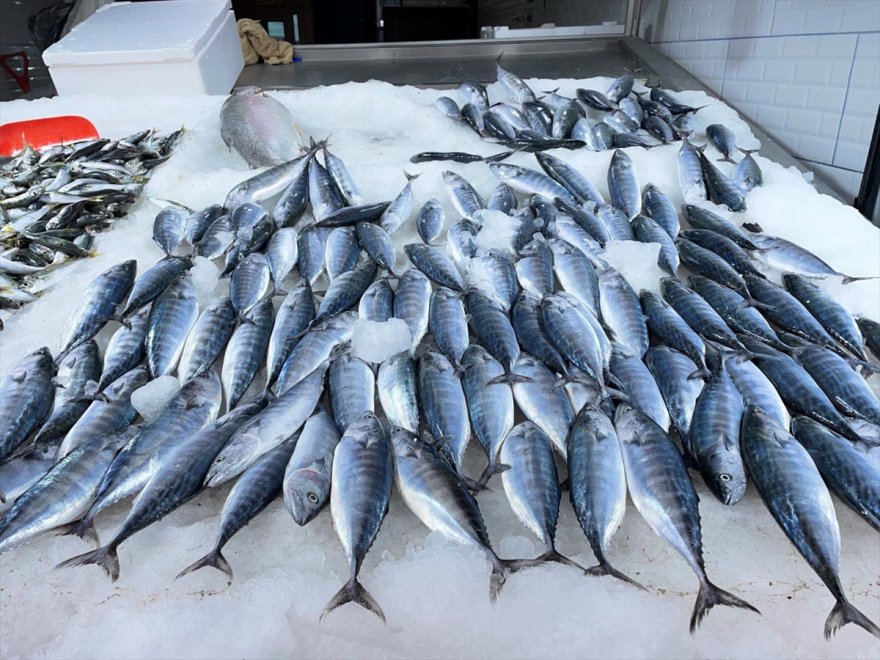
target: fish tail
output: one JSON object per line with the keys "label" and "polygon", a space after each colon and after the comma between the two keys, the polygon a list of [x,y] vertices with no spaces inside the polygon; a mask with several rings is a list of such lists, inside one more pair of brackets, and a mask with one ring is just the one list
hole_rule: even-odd
{"label": "fish tail", "polygon": [[322,622],[330,612],[343,605],[350,602],[356,603],[376,615],[385,623],[386,619],[384,613],[381,608],[372,596],[354,576],[330,599],[319,617]]}
{"label": "fish tail", "polygon": [[73,535],[92,543],[97,547],[100,545],[99,537],[94,527],[93,519],[87,516],[79,521],[58,527],[56,531],[60,535]]}
{"label": "fish tail", "polygon": [[573,568],[582,572],[586,575],[588,573],[587,569],[580,564],[569,558],[559,553],[555,548],[551,548],[546,552],[535,560],[536,563],[540,563],[555,562]]}
{"label": "fish tail", "polygon": [[760,614],[759,610],[744,600],[732,594],[717,587],[705,578],[701,583],[690,622],[690,633],[694,633],[702,620],[708,613],[710,609],[716,605],[725,605],[731,607],[736,607],[746,609]]}
{"label": "fish tail", "polygon": [[75,556],[56,565],[55,569],[95,564],[100,566],[108,575],[113,583],[118,579],[120,570],[118,558],[116,550],[116,546],[111,543],[106,546],[100,547],[95,550]]}
{"label": "fish tail", "polygon": [[725,156],[725,157],[717,160],[720,162],[726,162],[734,164],[736,164],[736,161],[735,161],[730,158]]}
{"label": "fish tail", "polygon": [[494,604],[498,597],[502,588],[511,574],[523,567],[520,560],[503,560],[494,555],[489,556],[492,563],[492,571],[490,577],[490,602]]}
{"label": "fish tail", "polygon": [[825,624],[824,633],[826,640],[836,633],[838,629],[849,623],[853,623],[861,627],[876,637],[880,639],[880,628],[875,624],[865,615],[849,602],[844,599],[837,602],[828,617]]}
{"label": "fish tail", "polygon": [[879,278],[875,276],[869,277],[861,277],[843,276],[842,280],[842,284],[845,285],[850,284],[854,282],[868,280],[877,279]]}
{"label": "fish tail", "polygon": [[619,571],[615,568],[603,558],[598,565],[586,569],[586,574],[592,576],[611,576],[642,590],[647,591],[646,587]]}
{"label": "fish tail", "polygon": [[499,463],[489,463],[477,481],[477,484],[480,490],[484,490],[487,488],[487,484],[491,477],[505,471],[512,466],[503,463]]}
{"label": "fish tail", "polygon": [[187,574],[208,566],[216,568],[226,574],[231,584],[233,577],[233,573],[231,567],[219,548],[215,548],[209,553],[186,568],[177,575],[175,580]]}
{"label": "fish tail", "polygon": [[531,378],[512,373],[505,373],[487,382],[487,385],[502,384],[527,383],[533,382]]}

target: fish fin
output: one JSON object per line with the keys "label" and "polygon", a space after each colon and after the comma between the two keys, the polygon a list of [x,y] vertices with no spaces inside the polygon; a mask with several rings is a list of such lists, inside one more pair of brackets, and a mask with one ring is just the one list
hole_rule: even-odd
{"label": "fish fin", "polygon": [[557,552],[555,548],[551,548],[543,554],[534,559],[526,559],[509,562],[517,570],[539,566],[549,562],[554,562],[569,566],[587,574],[587,569],[574,561]]}
{"label": "fish fin", "polygon": [[749,222],[751,223],[743,223],[742,226],[743,228],[752,233],[763,233],[763,228],[757,223]]}
{"label": "fish fin", "polygon": [[746,609],[760,614],[759,610],[744,600],[730,593],[719,588],[704,578],[701,584],[697,597],[690,623],[690,632],[693,634],[703,619],[708,613],[710,609],[716,605],[724,605]]}
{"label": "fish fin", "polygon": [[7,498],[4,492],[2,491],[0,491],[0,503],[5,504],[6,504],[7,500]]}
{"label": "fish fin", "polygon": [[381,619],[385,624],[386,620],[384,613],[376,601],[356,578],[352,578],[332,597],[323,610],[320,616],[320,621],[323,621],[330,612],[346,603],[353,602],[373,613]]}
{"label": "fish fin", "polygon": [[731,451],[737,446],[730,437],[729,434],[724,433],[726,434],[722,434],[722,441],[723,445],[727,451]]}
{"label": "fish fin", "polygon": [[107,545],[86,553],[81,554],[61,562],[55,566],[56,569],[94,564],[99,565],[108,575],[113,583],[119,578],[119,563],[115,545]]}
{"label": "fish fin", "polygon": [[866,280],[879,279],[876,276],[872,277],[856,277],[848,276],[844,275],[842,279],[842,284],[846,285],[850,284],[854,282]]}
{"label": "fish fin", "polygon": [[752,153],[756,153],[760,150],[758,149],[744,149],[740,147],[737,147],[737,150],[747,156],[751,155]]}
{"label": "fish fin", "polygon": [[631,401],[630,397],[626,393],[615,388],[605,387],[605,394],[615,401],[625,403],[630,403]]}
{"label": "fish fin", "polygon": [[534,382],[531,378],[512,373],[505,373],[487,382],[487,385],[502,384],[527,383]]}
{"label": "fish fin", "polygon": [[492,571],[490,577],[490,603],[495,603],[502,588],[511,574],[526,566],[521,563],[526,560],[503,560],[493,555],[489,558],[492,562]]}
{"label": "fish fin", "polygon": [[[407,180],[407,182],[411,182],[413,180],[417,178],[422,174],[420,173],[415,174],[411,174],[407,173],[404,169],[404,174]],[[384,616],[383,618],[382,616],[383,620],[384,622]],[[365,589],[364,592],[366,593]]]}
{"label": "fish fin", "polygon": [[480,490],[488,490],[487,485],[490,478],[496,474],[499,474],[511,468],[510,465],[503,463],[490,463],[484,470],[477,482],[480,487]]}
{"label": "fish fin", "polygon": [[687,380],[696,380],[703,379],[705,380],[711,377],[711,372],[707,369],[699,368],[688,375]]}
{"label": "fish fin", "polygon": [[642,590],[647,591],[646,587],[621,572],[616,569],[606,561],[602,560],[598,565],[586,569],[586,574],[592,576],[612,576],[637,588]]}
{"label": "fish fin", "polygon": [[95,529],[93,520],[88,516],[79,521],[58,527],[56,530],[59,535],[73,535],[92,543],[97,547],[100,543],[98,535]]}
{"label": "fish fin", "polygon": [[233,578],[233,573],[231,567],[223,555],[220,549],[215,548],[209,553],[186,568],[177,575],[175,580],[187,574],[208,566],[213,567],[223,572],[227,575],[230,585]]}
{"label": "fish fin", "polygon": [[826,640],[836,633],[838,629],[849,623],[853,623],[861,627],[876,637],[880,638],[880,628],[875,624],[865,615],[845,599],[836,604],[827,618],[824,629],[824,635]]}
{"label": "fish fin", "polygon": [[736,164],[736,161],[735,161],[728,157],[723,157],[725,158],[718,159],[717,158],[718,162],[727,162],[732,164]]}

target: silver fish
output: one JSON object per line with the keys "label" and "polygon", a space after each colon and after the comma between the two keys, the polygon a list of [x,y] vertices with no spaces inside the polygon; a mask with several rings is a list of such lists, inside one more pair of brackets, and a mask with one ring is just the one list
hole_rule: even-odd
{"label": "silver fish", "polygon": [[379,399],[383,411],[390,425],[402,428],[416,434],[419,429],[419,403],[417,395],[416,365],[408,352],[401,352],[381,364],[378,371],[377,384]]}
{"label": "silver fish", "polygon": [[742,435],[743,454],[751,477],[763,501],[788,538],[830,591],[836,602],[825,623],[824,634],[827,639],[846,623],[854,623],[880,639],[880,629],[848,601],[839,577],[840,534],[832,500],[819,472],[807,450],[784,429],[778,426],[762,410],[749,406],[745,412]]}
{"label": "silver fish", "polygon": [[133,423],[138,418],[138,412],[131,406],[130,399],[132,393],[147,383],[150,379],[147,367],[141,365],[124,374],[105,388],[100,398],[96,398],[68,432],[59,446],[57,456],[59,460],[76,448],[95,437],[121,431]]}
{"label": "silver fish", "polygon": [[545,550],[534,562],[546,562],[553,561],[584,571],[583,567],[558,552],[555,547],[555,538],[561,493],[553,451],[549,438],[534,423],[526,421],[515,426],[506,437],[500,449],[499,458],[509,468],[500,473],[506,497],[518,519],[535,535],[544,546]]}
{"label": "silver fish", "polygon": [[728,128],[721,124],[711,124],[705,128],[706,136],[712,144],[723,156],[720,160],[725,162],[736,163],[732,159],[733,154],[737,151],[735,134]]}
{"label": "silver fish", "polygon": [[230,280],[230,299],[233,307],[238,315],[242,316],[256,305],[269,291],[272,280],[270,266],[266,256],[261,253],[254,252],[246,256],[237,264],[232,272]]}
{"label": "silver fish", "polygon": [[420,238],[427,244],[432,244],[438,239],[446,222],[445,214],[438,200],[432,198],[425,203],[420,210],[417,217],[417,228]]}
{"label": "silver fish", "polygon": [[194,252],[198,255],[210,259],[216,259],[222,256],[230,247],[235,237],[234,228],[231,219],[229,215],[220,215],[208,228],[200,240],[196,243]]}
{"label": "silver fish", "polygon": [[366,289],[375,280],[376,270],[376,264],[370,260],[368,260],[352,270],[341,274],[333,280],[325,293],[317,310],[315,318],[312,323],[314,327],[348,310],[358,302]]}
{"label": "silver fish", "polygon": [[410,175],[404,172],[407,179],[407,183],[398,195],[384,211],[379,220],[380,226],[390,235],[396,232],[410,216],[414,207],[415,202],[412,190],[412,181],[419,175]]}
{"label": "silver fish", "polygon": [[476,501],[460,478],[434,448],[406,429],[394,429],[391,435],[394,457],[396,481],[401,496],[408,508],[432,531],[438,531],[451,541],[477,549],[484,554],[492,566],[490,581],[490,599],[494,602],[507,577],[515,569],[512,565],[498,558],[492,548],[483,519]]}
{"label": "silver fish", "polygon": [[269,240],[265,250],[265,253],[275,288],[280,289],[283,281],[296,265],[298,258],[298,235],[296,229],[285,227],[276,231]]}
{"label": "silver fish", "polygon": [[274,400],[261,411],[238,429],[214,460],[205,477],[205,486],[213,488],[236,477],[250,467],[262,456],[296,434],[315,409],[323,391],[326,362],[301,381]]}
{"label": "silver fish", "polygon": [[[704,386],[702,375],[696,364],[685,355],[668,346],[658,345],[650,347],[643,359],[650,370],[661,393],[673,424],[680,438],[689,437],[691,423],[697,400]],[[701,377],[694,377],[695,372]]]}
{"label": "silver fish", "polygon": [[281,163],[294,157],[300,146],[301,133],[286,107],[257,87],[247,87],[233,93],[224,103],[220,111],[221,136],[228,148],[234,149],[242,156],[251,168]]}
{"label": "silver fish", "polygon": [[706,575],[702,554],[702,540],[697,495],[678,450],[665,432],[652,421],[634,407],[623,404],[618,406],[613,422],[622,447],[629,493],[636,507],[649,526],[682,556],[699,579],[700,585],[689,628],[693,633],[711,608],[720,604],[759,612],[745,601],[715,586]]}
{"label": "silver fish", "polygon": [[175,204],[171,204],[159,212],[154,219],[153,230],[153,241],[165,252],[166,256],[171,256],[185,240],[187,219],[192,213],[192,209]]}
{"label": "silver fish", "polygon": [[307,376],[330,358],[340,345],[351,340],[355,318],[353,313],[344,313],[317,327],[313,327],[301,337],[284,361],[274,386],[274,392],[279,396]]}
{"label": "silver fish", "polygon": [[385,620],[385,616],[380,607],[358,580],[360,568],[363,560],[378,533],[388,508],[394,472],[391,448],[387,436],[373,413],[369,413],[352,423],[335,448],[332,470],[330,502],[333,525],[346,553],[349,566],[349,580],[326,605],[321,615],[322,619],[333,610],[347,602],[355,602]]}
{"label": "silver fish", "polygon": [[153,378],[173,373],[183,352],[186,340],[198,317],[198,304],[191,276],[186,275],[177,282],[167,288],[153,304],[150,312],[145,343],[148,365]]}
{"label": "silver fish", "polygon": [[173,451],[216,417],[220,407],[220,381],[212,371],[187,384],[163,409],[155,419],[137,431],[125,445],[107,469],[94,500],[83,518],[66,533],[82,537],[94,537],[94,519],[104,509],[139,492]]}
{"label": "silver fish", "polygon": [[358,318],[376,322],[384,322],[393,317],[394,292],[386,278],[379,278],[368,287],[361,298],[358,308]]}
{"label": "silver fish", "polygon": [[375,377],[371,366],[349,352],[338,356],[331,364],[329,371],[330,402],[334,420],[338,428],[343,432],[353,420],[360,418],[364,412],[375,412]]}
{"label": "silver fish", "polygon": [[593,405],[587,404],[581,409],[573,423],[567,442],[567,459],[570,487],[570,499],[580,524],[599,563],[585,572],[591,575],[610,575],[639,588],[645,588],[616,569],[607,560],[608,547],[613,536],[622,523],[625,514],[627,489],[623,458],[619,442],[613,425],[605,414]]}
{"label": "silver fish", "polygon": [[33,442],[37,444],[45,444],[51,440],[60,440],[82,415],[90,404],[87,395],[87,387],[92,387],[98,381],[101,365],[97,345],[91,340],[82,344],[68,354],[59,364],[56,377],[52,380],[56,387],[52,413],[36,433]]}
{"label": "silver fish", "polygon": [[418,396],[427,426],[435,440],[437,445],[448,457],[450,462],[459,474],[463,476],[463,459],[471,434],[467,410],[467,404],[460,379],[451,363],[442,354],[432,351],[427,351],[420,360],[418,371]]}
{"label": "silver fish", "polygon": [[346,205],[332,178],[325,168],[314,158],[309,164],[309,198],[313,214],[316,221],[320,222]]}
{"label": "silver fish", "polygon": [[185,343],[178,368],[179,379],[184,384],[194,378],[204,374],[211,368],[225,348],[233,332],[236,315],[229,299],[224,298],[206,308],[194,325]]}
{"label": "silver fish", "polygon": [[643,356],[648,347],[648,335],[644,317],[638,297],[626,280],[614,269],[609,266],[604,266],[598,270],[600,293],[600,306],[603,323],[610,329],[609,338],[626,346],[639,357]]}
{"label": "silver fish", "polygon": [[610,372],[622,387],[630,402],[667,432],[669,431],[671,420],[660,390],[652,374],[641,359],[636,357],[620,344],[614,344],[611,356],[610,367]]}
{"label": "silver fish", "polygon": [[241,182],[232,188],[225,198],[224,207],[232,213],[236,207],[249,203],[257,204],[273,197],[284,191],[282,195],[282,200],[288,197],[288,188],[304,174],[308,167],[311,159],[307,155],[296,158],[285,158],[272,164],[273,166]]}
{"label": "silver fish", "polygon": [[437,247],[421,244],[409,244],[404,247],[407,256],[417,269],[438,285],[447,287],[460,292],[464,290],[464,283],[461,275],[451,260]]}
{"label": "silver fish", "polygon": [[641,201],[640,188],[632,161],[626,153],[618,149],[614,151],[608,172],[608,185],[612,204],[625,212],[630,220],[636,217],[641,211]]}
{"label": "silver fish", "polygon": [[0,461],[4,460],[37,429],[49,413],[52,406],[54,393],[52,384],[53,370],[52,357],[48,348],[44,347],[30,354],[17,363],[10,372],[5,375],[0,386]]}
{"label": "silver fish", "polygon": [[118,546],[134,534],[160,519],[196,495],[201,489],[205,473],[214,457],[236,429],[265,404],[262,399],[243,406],[208,425],[185,443],[174,449],[168,460],[164,462],[146,484],[135,500],[126,518],[105,545],[93,551],[74,557],[59,564],[56,568],[96,564],[100,565],[115,582],[119,575]]}
{"label": "silver fish", "polygon": [[315,314],[314,298],[307,280],[302,280],[287,295],[277,311],[267,350],[267,389],[272,387],[280,374],[285,361],[314,318]]}
{"label": "silver fish", "polygon": [[575,204],[576,200],[564,187],[546,175],[537,171],[514,165],[495,163],[490,163],[489,168],[499,180],[522,194],[528,195],[537,194],[551,201],[558,197],[571,204]]}
{"label": "silver fish", "polygon": [[441,352],[448,358],[455,368],[460,368],[462,364],[462,357],[469,344],[468,323],[461,294],[444,287],[438,287],[431,296],[429,315],[429,328],[432,336]]}
{"label": "silver fish", "polygon": [[340,433],[332,419],[326,412],[320,411],[307,420],[298,438],[292,455],[285,471],[282,490],[285,505],[297,525],[304,526],[314,518],[329,501],[334,450],[340,439]]}
{"label": "silver fish", "polygon": [[145,356],[145,342],[150,308],[146,306],[135,312],[127,318],[128,326],[122,325],[111,337],[104,352],[104,366],[98,382],[97,391],[103,391],[108,385],[139,364]]}
{"label": "silver fish", "polygon": [[463,217],[467,219],[472,219],[475,212],[485,208],[485,202],[469,182],[455,172],[447,171],[443,171],[443,177],[451,202],[458,213]]}
{"label": "silver fish", "polygon": [[245,526],[268,506],[281,492],[285,468],[289,461],[295,444],[292,439],[281,443],[257,459],[242,475],[230,491],[221,512],[219,529],[212,551],[182,571],[178,577],[207,566],[212,566],[224,572],[231,582],[232,576],[232,569],[221,552],[227,541]]}
{"label": "silver fish", "polygon": [[550,439],[558,453],[564,458],[567,450],[566,444],[569,431],[574,415],[570,402],[557,377],[542,363],[531,355],[522,353],[516,364],[516,373],[526,378],[513,384],[513,392],[517,405],[526,417],[542,430]]}
{"label": "silver fish", "polygon": [[360,193],[343,160],[333,154],[324,145],[323,150],[325,165],[347,205],[352,206],[357,206],[365,203],[365,200]]}
{"label": "silver fish", "polygon": [[324,267],[331,281],[343,273],[347,272],[354,268],[360,255],[360,249],[354,228],[350,227],[337,227],[330,231],[326,238],[326,243],[324,247]]}
{"label": "silver fish", "polygon": [[395,248],[388,233],[379,225],[362,221],[356,225],[356,233],[359,244],[369,257],[381,268],[393,275],[396,258]]}
{"label": "silver fish", "polygon": [[118,307],[126,298],[132,290],[137,269],[136,261],[130,260],[118,264],[106,270],[93,280],[81,294],[79,303],[68,319],[64,332],[59,357],[63,356],[78,345],[94,337],[116,313]]}
{"label": "silver fish", "polygon": [[471,345],[464,353],[462,363],[464,370],[462,377],[462,385],[474,434],[488,458],[488,464],[478,483],[484,485],[492,475],[505,469],[499,463],[498,455],[502,444],[514,426],[514,401],[510,384],[492,381],[504,375],[504,368],[486,350],[477,345]]}
{"label": "silver fish", "polygon": [[227,410],[233,410],[244,395],[264,362],[273,326],[274,309],[271,299],[266,299],[256,305],[242,316],[242,321],[230,338],[224,354],[221,378]]}

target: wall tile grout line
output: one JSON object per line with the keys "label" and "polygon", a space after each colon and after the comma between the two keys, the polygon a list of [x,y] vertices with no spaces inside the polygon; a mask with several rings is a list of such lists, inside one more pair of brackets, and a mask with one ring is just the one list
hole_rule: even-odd
{"label": "wall tile grout line", "polygon": [[852,82],[852,76],[860,39],[860,35],[858,35],[853,49],[853,53],[850,70],[848,76],[845,94],[844,95],[843,104],[839,121],[832,158],[832,164],[836,159],[836,155],[840,139],[840,134],[842,129],[843,119],[846,113],[847,103]]}
{"label": "wall tile grout line", "polygon": [[774,0],[772,18],[771,16],[770,35],[772,36],[774,35],[773,28],[774,30],[776,13],[778,6],[778,0]]}
{"label": "wall tile grout line", "polygon": [[706,42],[727,40],[731,41],[765,39],[772,39],[802,37],[821,36],[835,36],[858,35],[880,34],[879,30],[872,30],[868,31],[828,32],[793,34],[746,36],[714,37],[650,42],[654,45],[678,43]]}
{"label": "wall tile grout line", "polygon": [[829,167],[843,171],[859,174],[864,174],[861,170],[854,169],[820,161],[815,160],[796,156],[800,160],[804,162]]}

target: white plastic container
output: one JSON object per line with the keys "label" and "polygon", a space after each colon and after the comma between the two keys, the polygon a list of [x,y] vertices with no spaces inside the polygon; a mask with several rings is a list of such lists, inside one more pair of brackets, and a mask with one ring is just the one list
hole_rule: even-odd
{"label": "white plastic container", "polygon": [[235,18],[228,0],[171,0],[165,1],[111,4],[102,8],[45,51],[43,57],[59,95],[88,94],[123,96],[225,94],[233,87],[244,65]]}

